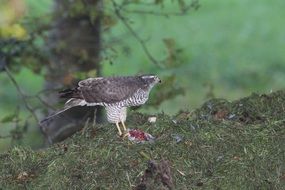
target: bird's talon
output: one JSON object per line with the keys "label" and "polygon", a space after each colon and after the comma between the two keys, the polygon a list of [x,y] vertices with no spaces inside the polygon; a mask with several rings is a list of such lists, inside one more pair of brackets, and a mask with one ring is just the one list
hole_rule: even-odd
{"label": "bird's talon", "polygon": [[129,136],[129,133],[127,132],[123,134],[122,137],[124,139]]}

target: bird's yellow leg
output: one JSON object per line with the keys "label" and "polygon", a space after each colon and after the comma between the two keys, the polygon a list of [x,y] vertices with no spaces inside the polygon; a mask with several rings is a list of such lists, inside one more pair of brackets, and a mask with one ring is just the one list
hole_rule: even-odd
{"label": "bird's yellow leg", "polygon": [[123,126],[124,132],[128,131],[127,130],[125,123],[123,121],[121,122]]}
{"label": "bird's yellow leg", "polygon": [[127,129],[125,124],[122,120],[121,124],[122,123],[124,131],[123,138],[124,139],[129,135],[127,131]]}
{"label": "bird's yellow leg", "polygon": [[119,122],[116,122],[116,126],[118,130],[119,134],[120,137],[122,134],[119,124]]}

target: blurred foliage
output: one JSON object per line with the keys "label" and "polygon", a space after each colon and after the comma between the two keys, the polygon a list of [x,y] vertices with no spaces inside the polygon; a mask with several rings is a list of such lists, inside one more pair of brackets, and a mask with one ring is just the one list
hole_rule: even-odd
{"label": "blurred foliage", "polygon": [[12,24],[14,25],[6,26],[1,27],[0,36],[1,37],[8,38],[25,39],[27,37],[27,33],[26,31],[21,25],[17,24]]}
{"label": "blurred foliage", "polygon": [[2,38],[4,39],[0,39],[0,50],[1,48],[0,56],[1,60],[0,65],[0,70],[4,70],[2,69],[7,65],[8,65],[12,68],[13,72],[18,72],[24,67],[25,67],[31,70],[36,74],[40,74],[41,69],[43,66],[43,64],[39,64],[47,60],[47,57],[45,57],[45,54],[38,49],[38,47],[34,42],[38,39],[29,38],[31,39],[23,41],[13,38]]}
{"label": "blurred foliage", "polygon": [[21,24],[17,23],[17,19],[18,20],[24,15],[25,11],[25,5],[23,1],[15,0],[3,0],[5,1],[1,2],[2,4],[0,7],[0,38],[8,38],[25,39],[27,36],[27,32],[26,30]]}

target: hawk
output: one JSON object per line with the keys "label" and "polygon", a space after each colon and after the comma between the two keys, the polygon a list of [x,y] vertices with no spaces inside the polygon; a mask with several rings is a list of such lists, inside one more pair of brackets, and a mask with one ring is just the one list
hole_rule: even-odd
{"label": "hawk", "polygon": [[123,132],[126,132],[127,130],[125,123],[127,115],[127,107],[138,106],[143,105],[148,100],[149,94],[151,90],[156,84],[161,82],[158,76],[152,75],[142,75],[140,76],[131,76],[109,77],[104,77],[90,78],[83,80],[79,82],[77,87],[70,89],[64,90],[60,92],[60,98],[67,98],[68,100],[65,104],[64,110],[61,111],[61,112],[75,106],[102,106],[106,108],[107,118],[108,122],[115,124],[118,130],[120,136],[123,134],[120,128],[119,122],[123,127]]}

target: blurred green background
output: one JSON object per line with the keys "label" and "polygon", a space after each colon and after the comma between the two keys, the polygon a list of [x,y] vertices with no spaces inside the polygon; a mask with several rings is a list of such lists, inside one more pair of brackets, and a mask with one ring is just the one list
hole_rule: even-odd
{"label": "blurred green background", "polygon": [[[164,17],[149,15],[132,14],[130,19],[135,30],[142,39],[146,39],[146,45],[153,56],[159,60],[166,58],[168,50],[165,45],[165,40],[174,41],[176,47],[179,51],[179,60],[177,64],[167,69],[162,69],[151,63],[138,42],[133,36],[129,35],[127,30],[122,23],[117,23],[108,34],[102,33],[104,42],[112,41],[114,37],[120,39],[119,43],[114,43],[112,49],[115,49],[112,64],[105,60],[102,61],[102,75],[106,76],[119,75],[133,75],[139,73],[157,73],[162,77],[174,74],[176,78],[174,83],[184,88],[185,93],[163,102],[160,106],[142,110],[146,112],[157,113],[162,111],[169,114],[174,114],[181,110],[192,110],[200,105],[209,98],[215,97],[233,100],[248,95],[253,92],[266,93],[280,89],[284,89],[285,71],[285,29],[284,22],[285,14],[284,10],[285,2],[281,0],[270,1],[264,0],[255,1],[243,0],[221,0],[217,1],[207,0],[201,0],[199,9],[190,11],[188,15]],[[16,90],[5,73],[0,74],[0,121],[23,104],[20,99]],[[27,31],[25,23],[29,18],[43,16],[48,14],[52,11],[53,0],[24,0],[25,14],[15,18],[15,24],[19,24]],[[27,94],[32,95],[43,89],[44,77],[35,74],[28,69],[24,68],[14,75],[18,83]],[[33,138],[38,135],[38,129],[29,127],[28,132],[21,141],[25,144],[32,145],[43,141],[39,138]],[[1,16],[0,21],[0,27],[7,32],[7,25],[3,24],[6,18],[12,17],[8,12],[7,0],[0,7]],[[0,135],[5,137],[13,127],[13,123],[0,124]],[[177,5],[171,1],[164,1],[164,8],[173,12],[177,10]],[[11,139],[0,139],[0,151],[8,148],[11,144]],[[19,27],[11,27],[10,30],[12,34],[17,32],[21,34]],[[22,108],[21,117],[27,117],[26,109]]]}

